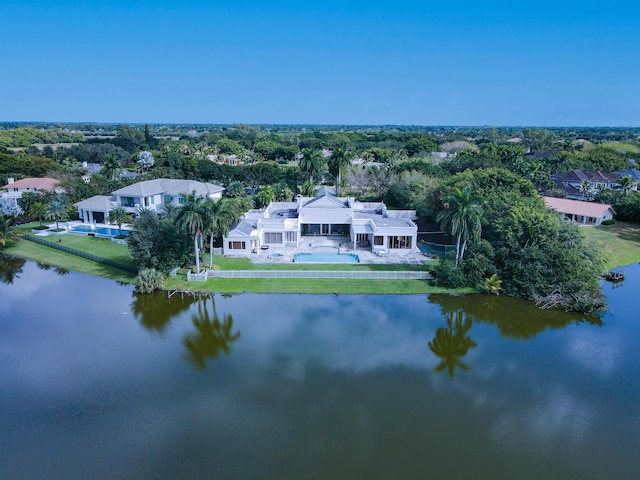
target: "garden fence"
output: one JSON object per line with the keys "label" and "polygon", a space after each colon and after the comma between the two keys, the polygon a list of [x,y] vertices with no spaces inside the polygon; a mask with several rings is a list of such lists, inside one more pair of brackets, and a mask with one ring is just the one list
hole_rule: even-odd
{"label": "garden fence", "polygon": [[134,266],[118,262],[75,249],[56,243],[52,242],[27,234],[23,234],[22,238],[33,242],[39,244],[70,254],[90,260],[99,263],[123,270],[138,275],[138,268]]}
{"label": "garden fence", "polygon": [[319,270],[209,270],[198,275],[187,273],[187,281],[204,281],[208,278],[244,278],[289,279],[361,279],[411,280],[427,280],[433,278],[429,272],[419,271],[365,271],[361,270],[345,271]]}

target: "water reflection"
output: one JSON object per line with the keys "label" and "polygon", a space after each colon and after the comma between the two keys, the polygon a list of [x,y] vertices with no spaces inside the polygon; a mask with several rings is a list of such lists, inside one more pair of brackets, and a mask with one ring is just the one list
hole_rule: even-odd
{"label": "water reflection", "polygon": [[62,276],[68,275],[71,272],[67,269],[62,267],[57,267],[41,262],[37,262],[36,264],[39,270],[48,271],[52,270],[59,275]]}
{"label": "water reflection", "polygon": [[190,308],[196,300],[192,295],[168,297],[166,292],[157,291],[150,294],[133,294],[133,301],[131,305],[131,310],[134,315],[147,330],[163,333],[166,328],[172,319]]}
{"label": "water reflection", "polygon": [[0,253],[0,281],[7,284],[12,284],[20,275],[26,262],[23,258],[7,255]]}
{"label": "water reflection", "polygon": [[[187,360],[199,368],[205,368],[207,358],[217,358],[221,352],[228,356],[231,351],[231,345],[240,338],[240,332],[232,333],[233,327],[233,318],[231,314],[224,314],[221,322],[216,309],[214,294],[209,297],[201,296],[197,298],[197,314],[192,315],[192,322],[197,332],[188,335],[183,339],[183,343],[187,350]],[[211,312],[209,308],[209,298],[211,302]]]}
{"label": "water reflection", "polygon": [[484,322],[495,326],[503,337],[517,339],[529,339],[548,329],[562,329],[571,324],[585,322],[595,325],[602,325],[601,315],[586,316],[573,312],[567,312],[557,309],[542,310],[533,308],[531,302],[521,300],[508,297],[499,297],[484,295],[468,295],[464,296],[442,295],[430,295],[429,301],[440,306],[443,314],[447,316],[449,312],[462,310],[475,321]]}
{"label": "water reflection", "polygon": [[467,334],[472,327],[473,323],[472,317],[461,310],[446,312],[447,327],[439,327],[436,331],[435,337],[428,345],[430,349],[435,355],[441,359],[440,363],[435,369],[436,372],[447,370],[450,377],[454,377],[455,368],[459,368],[466,371],[470,370],[470,366],[460,359],[468,354],[469,349],[478,346]]}

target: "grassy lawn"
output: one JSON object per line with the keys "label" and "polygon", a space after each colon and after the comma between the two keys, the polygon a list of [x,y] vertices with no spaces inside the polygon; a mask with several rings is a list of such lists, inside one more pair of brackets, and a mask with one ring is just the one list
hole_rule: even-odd
{"label": "grassy lawn", "polygon": [[178,276],[167,281],[164,288],[172,290],[209,291],[213,292],[236,293],[248,292],[261,293],[291,293],[342,294],[417,294],[440,293],[476,293],[474,289],[465,289],[453,290],[434,287],[429,281],[419,280],[384,280],[350,279],[339,280],[335,279],[210,279],[205,282],[197,282],[187,283],[184,277]]}
{"label": "grassy lawn", "polygon": [[25,240],[20,240],[7,245],[2,251],[8,254],[25,258],[57,267],[112,279],[127,283],[134,283],[136,278],[133,274],[69,254],[41,245]]}
{"label": "grassy lawn", "polygon": [[603,243],[608,254],[609,258],[607,266],[609,269],[623,266],[640,261],[640,224],[619,221],[612,225],[593,227],[584,227],[582,230],[588,239],[599,241]]}

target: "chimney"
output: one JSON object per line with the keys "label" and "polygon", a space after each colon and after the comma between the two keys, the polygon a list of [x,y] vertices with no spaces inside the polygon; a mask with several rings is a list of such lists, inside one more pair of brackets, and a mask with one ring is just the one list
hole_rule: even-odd
{"label": "chimney", "polygon": [[12,177],[8,177],[7,180],[7,185],[14,183],[14,178]]}
{"label": "chimney", "polygon": [[83,161],[82,163],[82,167],[85,168],[87,168],[88,164],[86,161]]}

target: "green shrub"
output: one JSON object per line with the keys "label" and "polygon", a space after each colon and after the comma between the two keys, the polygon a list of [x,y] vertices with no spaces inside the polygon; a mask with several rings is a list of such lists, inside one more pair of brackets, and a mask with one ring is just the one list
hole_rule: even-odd
{"label": "green shrub", "polygon": [[161,271],[151,268],[146,269],[140,269],[136,282],[136,292],[146,294],[151,293],[155,290],[160,288],[164,285],[165,277]]}
{"label": "green shrub", "polygon": [[434,270],[435,284],[442,287],[449,288],[462,288],[468,286],[468,281],[461,267],[456,267],[451,260],[448,259],[441,262]]}
{"label": "green shrub", "polygon": [[615,224],[616,220],[612,218],[613,219],[607,219],[602,222],[601,225],[611,225]]}

